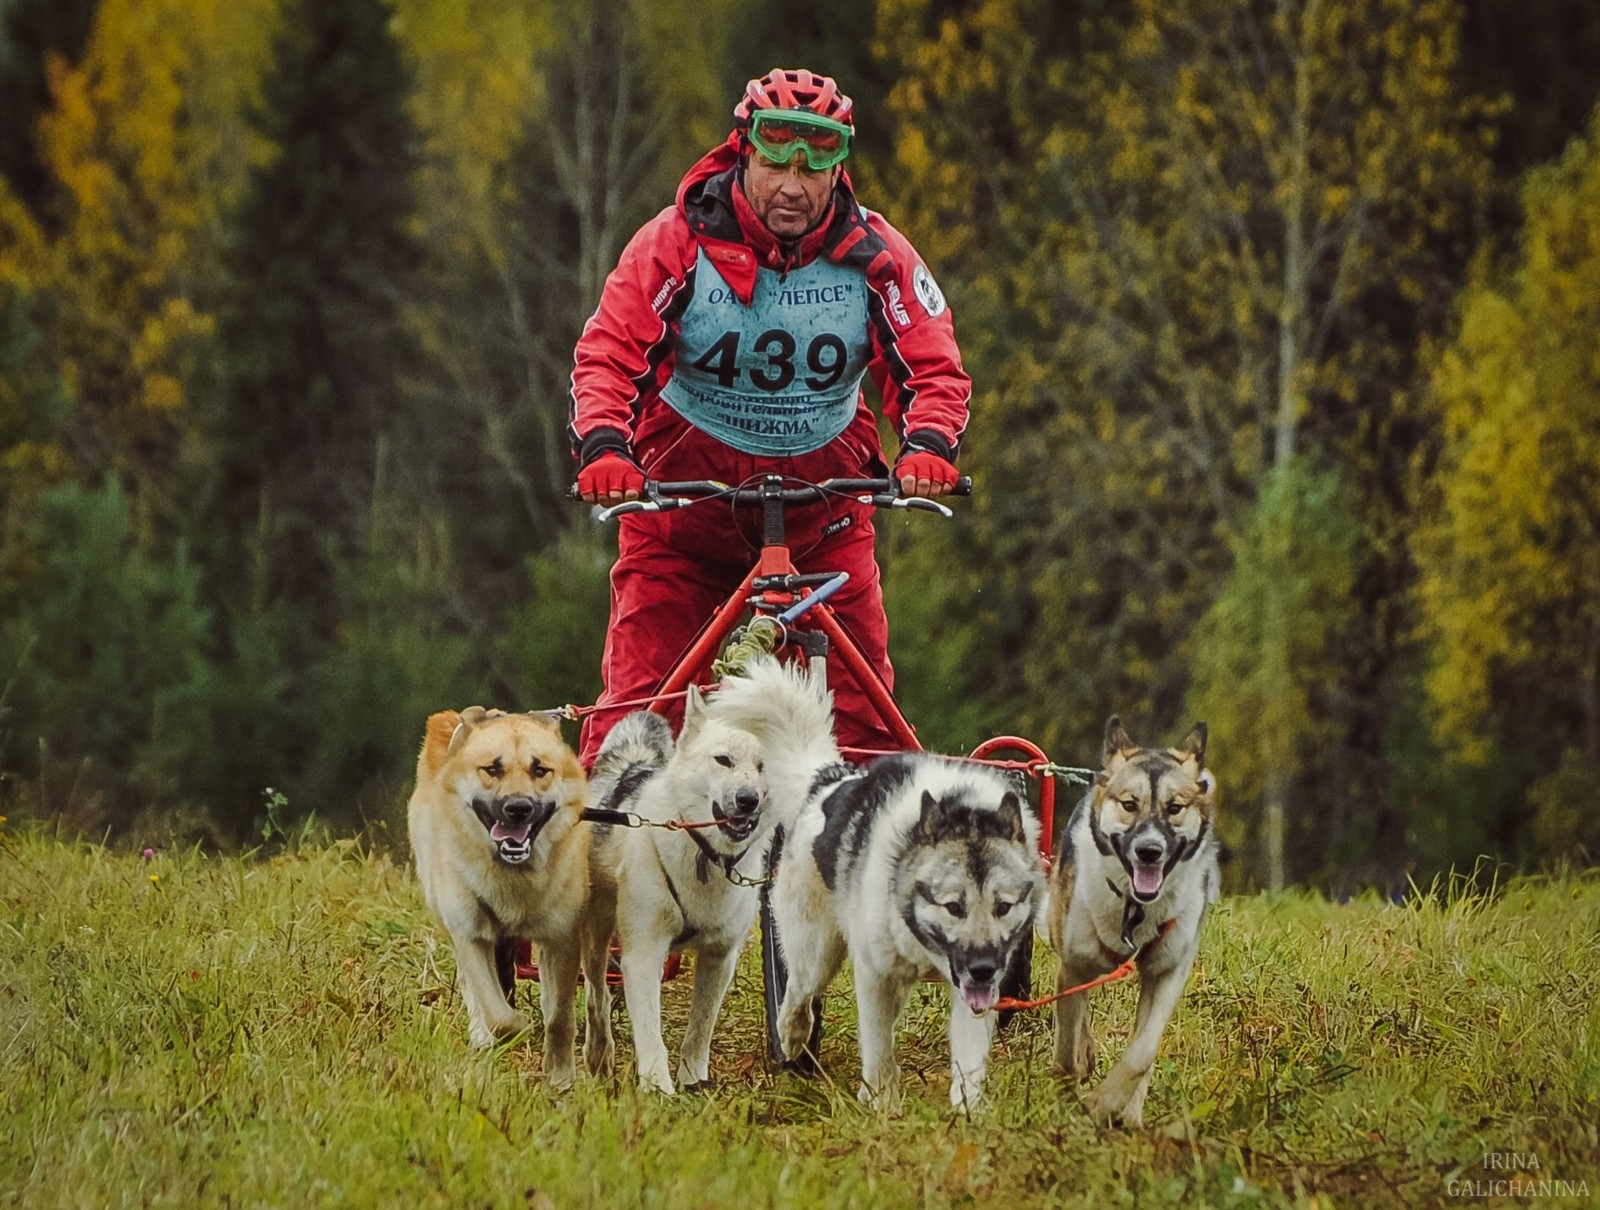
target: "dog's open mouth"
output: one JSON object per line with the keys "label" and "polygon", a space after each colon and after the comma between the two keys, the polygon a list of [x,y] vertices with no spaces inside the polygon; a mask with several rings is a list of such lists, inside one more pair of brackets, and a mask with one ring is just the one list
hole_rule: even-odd
{"label": "dog's open mouth", "polygon": [[497,822],[490,828],[490,837],[495,842],[499,859],[512,864],[517,864],[527,860],[531,856],[533,825],[531,821],[522,825],[512,826]]}
{"label": "dog's open mouth", "polygon": [[1164,882],[1165,870],[1161,863],[1147,863],[1135,860],[1129,864],[1129,869],[1133,896],[1141,902],[1150,902],[1158,896]]}
{"label": "dog's open mouth", "polygon": [[962,1000],[973,1014],[980,1015],[991,1010],[999,1000],[999,989],[995,982],[978,983],[963,979],[958,990]]}
{"label": "dog's open mouth", "polygon": [[484,799],[475,799],[470,806],[488,832],[499,859],[514,866],[530,859],[534,840],[543,826],[554,815],[555,803],[525,799],[519,800],[522,808],[514,813],[520,817],[532,802],[532,809],[527,818],[517,818],[512,822],[504,818],[505,803],[492,804]]}
{"label": "dog's open mouth", "polygon": [[749,838],[754,832],[759,824],[760,814],[759,810],[744,815],[734,816],[725,815],[719,803],[713,803],[712,813],[724,835],[735,841],[741,841]]}

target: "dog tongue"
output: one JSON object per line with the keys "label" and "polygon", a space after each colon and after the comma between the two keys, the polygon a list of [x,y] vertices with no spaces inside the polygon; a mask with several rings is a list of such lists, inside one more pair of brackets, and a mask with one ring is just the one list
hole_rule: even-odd
{"label": "dog tongue", "polygon": [[968,985],[961,987],[961,994],[964,1001],[973,1013],[980,1014],[989,1011],[998,999],[997,989],[993,984],[983,985]]}
{"label": "dog tongue", "polygon": [[1147,865],[1135,863],[1132,868],[1132,881],[1134,890],[1140,895],[1151,896],[1159,892],[1164,877],[1160,865]]}
{"label": "dog tongue", "polygon": [[490,831],[491,839],[497,842],[509,842],[520,845],[526,842],[532,827],[531,822],[518,828],[513,828],[500,823],[495,823]]}

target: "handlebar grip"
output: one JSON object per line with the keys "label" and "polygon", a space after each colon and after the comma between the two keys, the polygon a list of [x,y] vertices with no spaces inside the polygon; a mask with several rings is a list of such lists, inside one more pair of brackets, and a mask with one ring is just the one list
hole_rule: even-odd
{"label": "handlebar grip", "polygon": [[958,496],[970,496],[972,493],[973,481],[971,475],[961,475],[952,489],[950,494]]}

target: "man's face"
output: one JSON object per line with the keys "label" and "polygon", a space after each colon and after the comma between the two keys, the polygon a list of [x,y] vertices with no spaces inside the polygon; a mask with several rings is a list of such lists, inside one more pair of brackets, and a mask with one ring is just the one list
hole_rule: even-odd
{"label": "man's face", "polygon": [[804,154],[797,154],[786,164],[775,164],[753,149],[749,155],[744,176],[745,193],[755,213],[772,233],[782,239],[791,239],[802,235],[817,223],[826,210],[839,169],[838,165],[817,172],[808,168]]}

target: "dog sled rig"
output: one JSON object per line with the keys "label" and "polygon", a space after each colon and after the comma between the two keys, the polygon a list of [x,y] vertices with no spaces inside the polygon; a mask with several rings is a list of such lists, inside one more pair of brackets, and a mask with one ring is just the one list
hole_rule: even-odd
{"label": "dog sled rig", "polygon": [[[902,495],[893,479],[834,479],[813,483],[770,474],[735,486],[713,481],[647,482],[643,498],[594,510],[600,524],[631,513],[663,513],[715,500],[726,506],[761,509],[762,544],[754,566],[650,696],[634,700],[582,706],[568,704],[547,712],[573,722],[599,709],[660,709],[685,695],[701,669],[711,666],[714,682],[736,674],[752,660],[765,653],[804,660],[825,683],[829,661],[837,660],[847,669],[903,752],[923,750],[914,730],[877,671],[835,616],[827,601],[849,580],[846,572],[801,573],[794,564],[786,536],[785,509],[800,505],[846,498],[875,508],[933,512],[950,519],[952,510],[932,499]],[[1059,783],[1087,784],[1091,770],[1056,764],[1034,741],[1004,734],[984,741],[964,758],[1011,774],[1029,793],[1040,824],[1040,861],[1050,864],[1056,834],[1056,794]],[[760,919],[768,1056],[777,1065],[783,1061],[774,1025],[786,978],[763,885]],[[1031,1001],[1031,947],[1023,947],[1002,982],[1002,1020],[1016,1009],[1035,1007],[1091,986]],[[686,828],[684,823],[654,823],[628,813],[590,809],[590,819],[615,825]],[[518,978],[537,978],[529,946],[518,949],[515,973]],[[847,759],[869,760],[892,752],[845,749]],[[1092,986],[1126,976],[1133,969],[1133,959]],[[679,955],[672,953],[663,969],[663,980],[675,977]],[[971,495],[971,479],[963,476],[953,494]],[[749,881],[764,884],[772,875],[771,859],[762,879]],[[615,968],[608,981],[621,981]],[[820,1030],[821,1012],[813,1014]]]}

